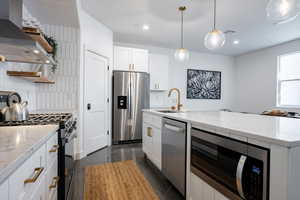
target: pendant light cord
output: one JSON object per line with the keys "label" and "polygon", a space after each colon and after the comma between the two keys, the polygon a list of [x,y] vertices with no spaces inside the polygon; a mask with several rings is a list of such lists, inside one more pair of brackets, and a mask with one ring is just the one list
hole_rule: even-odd
{"label": "pendant light cord", "polygon": [[185,47],[184,46],[184,44],[183,37],[184,39],[183,34],[184,34],[183,31],[183,11],[181,11],[181,48]]}
{"label": "pendant light cord", "polygon": [[216,30],[216,0],[214,0],[214,30]]}

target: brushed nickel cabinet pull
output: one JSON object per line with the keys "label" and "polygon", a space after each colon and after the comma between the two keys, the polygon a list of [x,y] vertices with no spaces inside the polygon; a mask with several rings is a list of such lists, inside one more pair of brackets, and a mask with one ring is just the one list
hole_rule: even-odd
{"label": "brushed nickel cabinet pull", "polygon": [[36,181],[39,177],[43,171],[45,169],[42,167],[40,168],[35,168],[34,171],[34,176],[31,178],[25,180],[24,183],[25,184],[29,183],[33,183],[36,182]]}
{"label": "brushed nickel cabinet pull", "polygon": [[57,176],[53,178],[53,182],[49,187],[49,189],[52,189],[57,187],[59,180],[59,176]]}
{"label": "brushed nickel cabinet pull", "polygon": [[52,149],[49,150],[50,153],[57,152],[58,148],[59,150],[59,145],[53,145]]}

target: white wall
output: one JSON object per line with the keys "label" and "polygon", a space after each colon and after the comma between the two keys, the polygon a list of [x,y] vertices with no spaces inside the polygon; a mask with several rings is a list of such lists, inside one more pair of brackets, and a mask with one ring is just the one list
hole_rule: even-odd
{"label": "white wall", "polygon": [[[235,74],[234,61],[233,57],[219,55],[199,53],[197,52],[190,52],[190,60],[188,63],[184,64],[177,62],[174,58],[175,49],[169,49],[156,47],[122,43],[115,43],[115,45],[148,49],[150,53],[160,54],[164,54],[169,56],[170,65],[169,66],[169,89],[174,87],[179,88],[182,92],[182,100],[185,109],[192,110],[216,110],[226,108],[232,109],[233,105],[234,85]],[[186,98],[186,87],[187,69],[192,69],[213,70],[222,72],[222,83],[221,100],[191,100]],[[174,102],[174,97],[168,100],[167,92],[151,92],[151,97],[150,101],[152,107],[162,107],[174,105],[175,101]]]}
{"label": "white wall", "polygon": [[[110,66],[112,66],[113,58],[113,32],[108,28],[88,14],[82,7],[81,3],[84,3],[84,1],[76,0],[79,19],[80,31],[80,77],[80,81],[79,92],[80,90],[79,99],[79,129],[77,153],[77,157],[81,158],[85,156],[84,147],[84,140],[83,117],[83,112],[85,108],[84,103],[84,59],[84,54],[85,50],[90,50],[95,52],[107,58]],[[109,119],[106,120],[110,123],[111,113],[109,113]],[[111,135],[109,137],[108,145],[110,143]],[[109,91],[111,91],[111,85],[109,85]]]}
{"label": "white wall", "polygon": [[[8,70],[17,71],[21,70],[26,71],[34,70],[36,68],[35,65],[30,64],[16,63],[0,63],[0,90],[3,91],[14,91],[19,93],[23,101],[29,101],[28,108],[31,111],[36,110],[36,93],[37,85],[27,80],[21,78],[15,77],[8,77],[6,73]],[[0,108],[2,108],[6,105],[0,105]]]}
{"label": "white wall", "polygon": [[[277,56],[291,52],[300,51],[300,40],[293,41],[283,44],[269,48],[242,55],[235,58],[236,72],[236,94],[234,110],[248,112],[260,113],[266,110],[275,108],[276,107],[277,67]],[[300,110],[294,109],[289,109],[292,110],[298,111]]]}

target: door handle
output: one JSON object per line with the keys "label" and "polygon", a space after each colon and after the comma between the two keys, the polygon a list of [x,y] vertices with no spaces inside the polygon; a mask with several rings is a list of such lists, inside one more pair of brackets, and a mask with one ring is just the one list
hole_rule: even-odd
{"label": "door handle", "polygon": [[89,102],[87,105],[87,110],[91,110],[91,104]]}
{"label": "door handle", "polygon": [[239,193],[241,197],[245,199],[243,188],[242,181],[244,168],[247,158],[246,156],[242,155],[240,158],[237,168],[236,175],[236,182],[238,193]]}

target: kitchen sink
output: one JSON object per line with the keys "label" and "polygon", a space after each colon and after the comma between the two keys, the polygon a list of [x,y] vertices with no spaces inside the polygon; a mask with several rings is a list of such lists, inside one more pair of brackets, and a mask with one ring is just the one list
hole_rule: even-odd
{"label": "kitchen sink", "polygon": [[157,110],[157,112],[168,113],[179,113],[183,111],[169,110]]}

